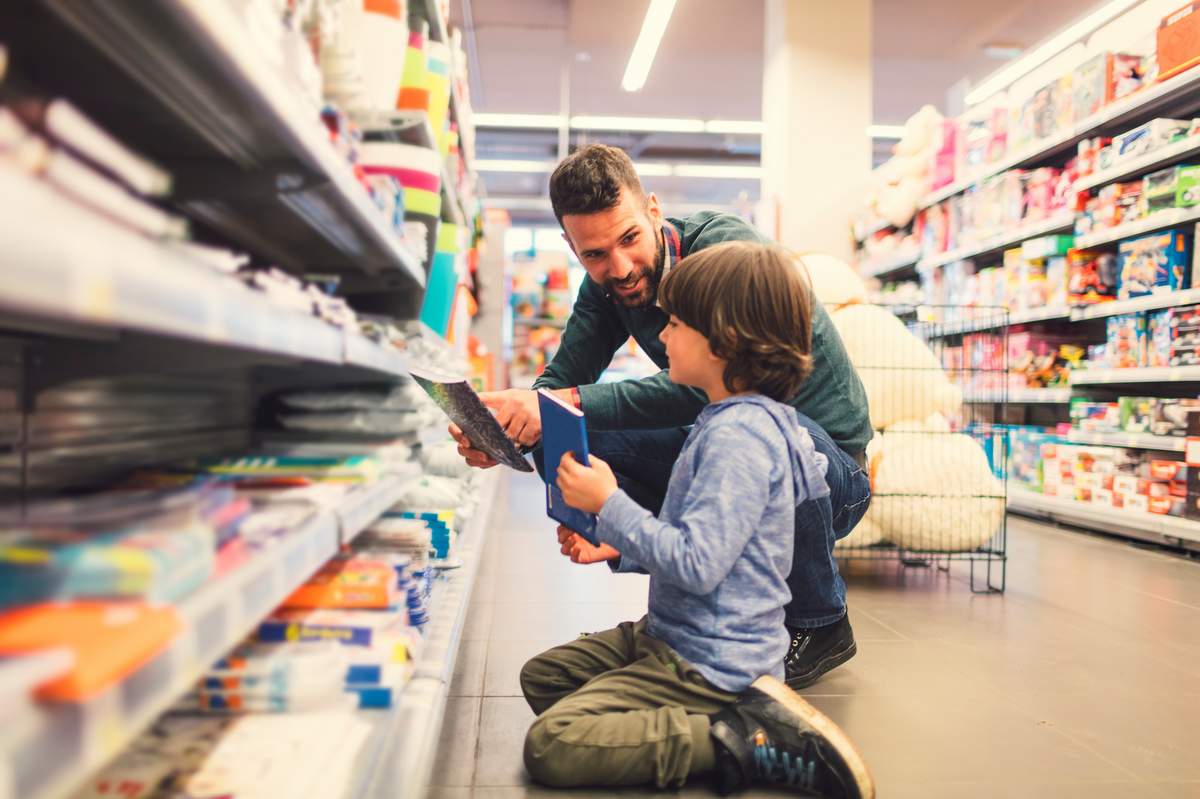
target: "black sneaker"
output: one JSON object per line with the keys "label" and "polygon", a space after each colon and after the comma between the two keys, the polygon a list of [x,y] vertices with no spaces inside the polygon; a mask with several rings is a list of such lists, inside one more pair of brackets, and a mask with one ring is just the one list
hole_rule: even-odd
{"label": "black sneaker", "polygon": [[755,682],[735,703],[711,717],[711,731],[717,762],[717,788],[723,795],[754,785],[791,788],[805,795],[844,799],[873,799],[875,792],[873,780],[862,757],[843,731],[827,717],[775,678],[764,676]]}
{"label": "black sneaker", "polygon": [[787,627],[792,639],[785,661],[786,683],[790,688],[801,689],[811,685],[827,672],[846,662],[856,654],[857,648],[847,614],[841,620],[821,627],[809,629]]}

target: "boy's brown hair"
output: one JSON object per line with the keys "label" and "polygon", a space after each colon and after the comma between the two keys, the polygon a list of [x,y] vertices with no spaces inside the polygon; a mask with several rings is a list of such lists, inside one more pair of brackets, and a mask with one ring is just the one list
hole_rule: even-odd
{"label": "boy's brown hair", "polygon": [[812,298],[807,281],[789,253],[777,246],[735,241],[712,246],[684,258],[670,270],[661,283],[659,298],[662,309],[705,336],[714,355],[727,361],[723,377],[725,386],[730,392],[756,391],[783,403],[794,397],[812,367]]}

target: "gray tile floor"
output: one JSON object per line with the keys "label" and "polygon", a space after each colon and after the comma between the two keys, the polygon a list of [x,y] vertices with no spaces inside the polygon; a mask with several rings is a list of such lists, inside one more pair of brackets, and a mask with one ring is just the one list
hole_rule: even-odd
{"label": "gray tile floor", "polygon": [[[961,797],[1028,799],[1200,797],[1200,563],[1011,517],[1007,592],[1004,596],[972,596],[963,565],[948,574],[887,564],[856,564],[847,574],[851,618],[859,645],[859,655],[804,693],[854,738],[870,762],[883,799]],[[452,687],[430,796],[443,799],[473,796],[500,799],[557,793],[529,785],[520,757],[524,734],[533,716],[520,694],[517,673],[526,659],[581,632],[606,628],[644,613],[648,585],[644,576],[613,576],[604,566],[578,566],[559,556],[553,526],[544,516],[542,494],[536,478],[513,477],[498,503]],[[574,797],[613,795],[606,790],[561,792]],[[712,796],[703,785],[683,793]]]}

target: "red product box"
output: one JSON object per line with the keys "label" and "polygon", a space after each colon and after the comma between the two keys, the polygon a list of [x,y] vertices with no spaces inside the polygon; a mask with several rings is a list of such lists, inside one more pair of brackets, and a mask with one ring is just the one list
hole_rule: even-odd
{"label": "red product box", "polygon": [[1163,18],[1156,32],[1157,57],[1159,65],[1159,80],[1165,80],[1190,68],[1200,62],[1200,13],[1200,2],[1191,2]]}
{"label": "red product box", "polygon": [[1187,480],[1172,480],[1170,483],[1170,495],[1173,497],[1186,499],[1188,495],[1187,484]]}
{"label": "red product box", "polygon": [[1150,467],[1150,476],[1155,479],[1177,481],[1185,481],[1187,469],[1186,465],[1183,461],[1169,460],[1151,460],[1149,465]]}

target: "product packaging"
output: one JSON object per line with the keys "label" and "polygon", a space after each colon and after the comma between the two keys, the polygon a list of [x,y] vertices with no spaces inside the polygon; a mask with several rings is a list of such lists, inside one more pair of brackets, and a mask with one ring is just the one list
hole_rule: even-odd
{"label": "product packaging", "polygon": [[1119,244],[1120,272],[1118,295],[1119,299],[1176,291],[1190,287],[1190,243],[1186,234],[1181,231],[1166,231],[1124,241]]}

